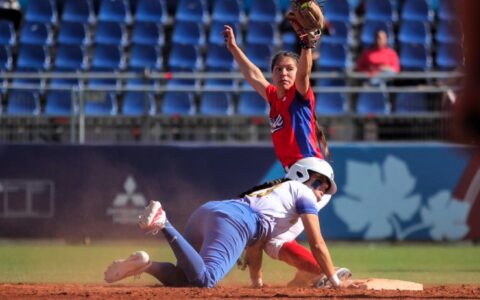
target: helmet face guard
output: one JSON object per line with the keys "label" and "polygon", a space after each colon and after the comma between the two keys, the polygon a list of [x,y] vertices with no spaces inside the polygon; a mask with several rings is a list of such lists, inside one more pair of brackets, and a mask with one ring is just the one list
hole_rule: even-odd
{"label": "helmet face guard", "polygon": [[326,194],[334,195],[338,189],[334,180],[334,173],[332,168],[328,162],[319,158],[315,157],[307,157],[309,158],[304,158],[298,161],[290,167],[285,177],[290,179],[304,183],[310,178],[308,171],[318,173],[327,177],[330,181],[330,188],[326,192]]}

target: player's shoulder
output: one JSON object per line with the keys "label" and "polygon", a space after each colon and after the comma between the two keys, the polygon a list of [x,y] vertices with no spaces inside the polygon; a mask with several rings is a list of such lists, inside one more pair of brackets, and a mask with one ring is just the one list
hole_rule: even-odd
{"label": "player's shoulder", "polygon": [[311,189],[309,187],[302,183],[298,181],[292,180],[288,180],[290,181],[283,182],[288,185],[292,191],[301,192],[311,191]]}

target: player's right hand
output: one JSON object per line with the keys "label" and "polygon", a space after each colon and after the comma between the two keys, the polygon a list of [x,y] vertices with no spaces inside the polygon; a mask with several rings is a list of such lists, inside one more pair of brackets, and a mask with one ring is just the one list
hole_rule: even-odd
{"label": "player's right hand", "polygon": [[232,27],[228,25],[224,25],[224,29],[223,34],[225,42],[227,49],[231,51],[233,48],[237,46],[237,44],[235,38],[234,32]]}

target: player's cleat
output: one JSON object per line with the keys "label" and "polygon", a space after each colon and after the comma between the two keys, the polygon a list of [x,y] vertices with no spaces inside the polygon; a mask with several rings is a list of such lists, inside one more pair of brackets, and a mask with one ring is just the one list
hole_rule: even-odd
{"label": "player's cleat", "polygon": [[137,251],[133,253],[127,258],[123,259],[115,260],[107,269],[104,273],[104,280],[108,283],[112,283],[123,279],[130,276],[138,276],[148,268],[152,263],[147,253],[143,251]]}
{"label": "player's cleat", "polygon": [[[336,270],[335,274],[337,275],[341,282],[342,282],[349,279],[352,275],[351,271],[347,268],[342,267],[337,269]],[[320,288],[325,288],[330,287],[333,285],[332,284],[325,274],[323,275],[321,279],[315,284],[315,287]]]}
{"label": "player's cleat", "polygon": [[150,233],[154,235],[158,233],[162,229],[164,228],[167,221],[165,212],[162,208],[160,202],[156,201],[150,201],[149,205],[145,209],[144,213],[139,216],[139,221],[138,223],[140,228],[147,231],[147,233]]}

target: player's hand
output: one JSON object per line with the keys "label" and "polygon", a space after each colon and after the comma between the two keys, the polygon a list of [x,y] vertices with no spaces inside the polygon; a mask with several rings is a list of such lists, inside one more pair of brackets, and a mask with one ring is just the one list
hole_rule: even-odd
{"label": "player's hand", "polygon": [[366,283],[364,281],[347,279],[348,280],[341,281],[339,288],[346,289],[366,289],[367,287]]}
{"label": "player's hand", "polygon": [[263,280],[262,278],[251,278],[251,288],[259,288],[264,287]]}
{"label": "player's hand", "polygon": [[237,47],[237,45],[233,29],[232,27],[228,25],[224,25],[224,29],[223,34],[225,42],[227,49],[231,51],[234,47]]}

